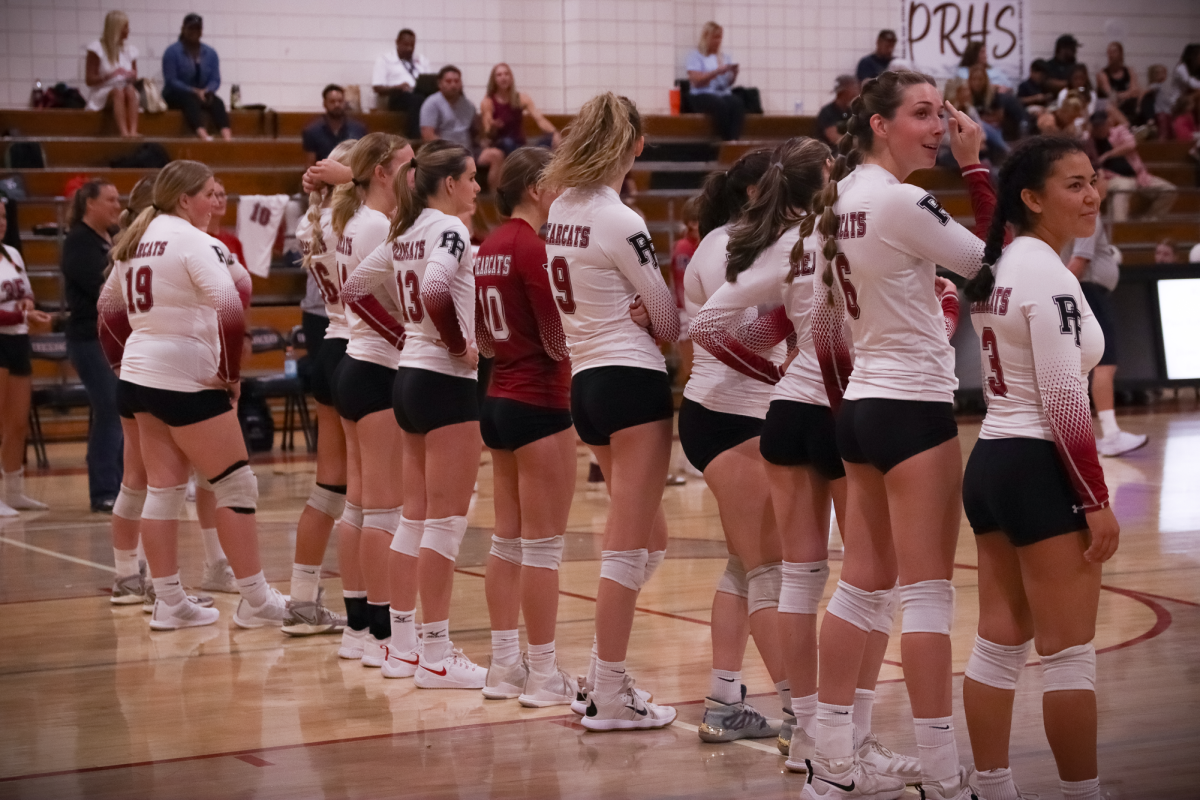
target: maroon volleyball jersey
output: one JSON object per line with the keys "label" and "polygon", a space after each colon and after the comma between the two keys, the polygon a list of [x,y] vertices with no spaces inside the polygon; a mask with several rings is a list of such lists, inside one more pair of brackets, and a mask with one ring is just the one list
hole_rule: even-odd
{"label": "maroon volleyball jersey", "polygon": [[544,243],[527,222],[513,218],[493,231],[480,247],[474,265],[477,304],[476,317],[476,337],[482,355],[495,357],[488,395],[551,408],[569,408],[570,364],[566,342],[546,268],[547,258]]}

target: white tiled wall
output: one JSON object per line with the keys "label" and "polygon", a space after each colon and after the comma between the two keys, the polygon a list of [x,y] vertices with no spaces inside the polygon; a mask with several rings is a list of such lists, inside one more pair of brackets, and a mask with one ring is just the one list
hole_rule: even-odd
{"label": "white tiled wall", "polygon": [[[25,106],[34,79],[82,84],[83,49],[100,34],[104,12],[118,5],[129,14],[143,74],[158,74],[162,50],[176,38],[183,14],[195,10],[205,17],[205,40],[221,54],[224,97],[233,83],[241,84],[244,103],[264,103],[280,110],[318,109],[320,88],[328,82],[368,85],[375,56],[391,47],[396,31],[409,26],[418,32],[418,48],[435,67],[452,62],[463,70],[468,96],[479,102],[491,66],[500,61],[511,63],[520,86],[546,111],[572,111],[598,90],[614,89],[631,96],[645,112],[665,112],[670,88],[704,21],[715,19],[725,27],[724,48],[741,63],[740,82],[759,87],[767,112],[813,114],[828,100],[835,75],[852,71],[858,58],[872,49],[878,28],[900,28],[900,0],[453,0],[123,0],[0,0],[0,107]],[[1104,45],[1115,37],[1125,42],[1129,62],[1142,76],[1150,63],[1174,64],[1187,41],[1200,41],[1200,3],[1195,0],[1025,0],[1032,15],[1032,53],[1048,56],[1059,33],[1072,32],[1084,43],[1079,57],[1095,69],[1102,65]]]}

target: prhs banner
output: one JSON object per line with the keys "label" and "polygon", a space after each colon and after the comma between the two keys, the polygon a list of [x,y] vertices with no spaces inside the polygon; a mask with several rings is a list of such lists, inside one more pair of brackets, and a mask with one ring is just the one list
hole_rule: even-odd
{"label": "prhs banner", "polygon": [[1001,70],[1015,86],[1025,78],[1032,56],[1029,51],[1029,8],[1025,0],[1010,0],[931,2],[924,0],[902,0],[902,55],[910,60],[915,68],[942,80],[955,76],[965,47],[972,41],[982,41],[989,66]]}

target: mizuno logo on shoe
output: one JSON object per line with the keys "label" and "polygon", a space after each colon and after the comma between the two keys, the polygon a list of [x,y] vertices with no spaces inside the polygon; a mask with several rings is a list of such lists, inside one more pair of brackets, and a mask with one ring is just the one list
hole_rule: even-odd
{"label": "mizuno logo on shoe", "polygon": [[[422,665],[422,668],[436,675],[441,676],[447,676],[447,668],[443,667],[440,671],[431,669],[427,666]],[[411,661],[407,663],[412,663]]]}
{"label": "mizuno logo on shoe", "polygon": [[817,777],[822,781],[836,788],[846,792],[853,792],[855,788],[855,782],[851,781],[848,785],[843,785],[827,779]]}
{"label": "mizuno logo on shoe", "polygon": [[638,709],[637,707],[630,705],[626,705],[626,709],[627,708],[635,712],[641,716],[646,716],[648,712],[646,709]]}

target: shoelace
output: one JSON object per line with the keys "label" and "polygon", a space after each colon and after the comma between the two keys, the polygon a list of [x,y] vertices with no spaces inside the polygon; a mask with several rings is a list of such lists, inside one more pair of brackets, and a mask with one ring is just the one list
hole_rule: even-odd
{"label": "shoelace", "polygon": [[761,727],[765,722],[765,718],[758,712],[754,709],[744,706],[730,718],[728,728],[741,730],[752,727]]}

